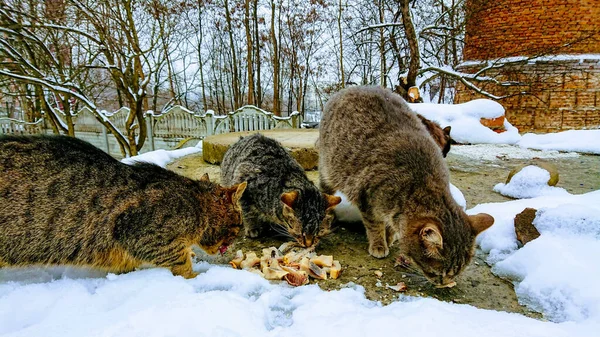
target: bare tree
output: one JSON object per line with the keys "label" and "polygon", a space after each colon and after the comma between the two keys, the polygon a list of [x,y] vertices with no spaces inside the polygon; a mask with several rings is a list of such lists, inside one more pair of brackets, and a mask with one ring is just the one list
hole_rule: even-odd
{"label": "bare tree", "polygon": [[276,5],[275,0],[271,0],[271,24],[270,35],[272,51],[271,50],[272,55],[273,75],[273,113],[277,116],[281,116],[280,90],[280,58],[279,53],[278,30],[275,29],[276,25],[276,16],[277,8],[280,7],[280,2]]}
{"label": "bare tree", "polygon": [[228,0],[224,0],[224,7],[226,16],[227,30],[229,38],[230,49],[232,64],[232,79],[233,101],[233,109],[236,109],[242,105],[241,101],[241,97],[239,79],[238,63],[237,58],[237,50],[235,44],[232,21],[232,17],[230,12]]}
{"label": "bare tree", "polygon": [[253,56],[253,45],[251,28],[250,21],[250,0],[245,0],[244,3],[245,16],[244,17],[244,24],[246,35],[247,63],[247,79],[248,83],[247,104],[253,105],[255,104],[254,71],[253,67],[254,63]]}
{"label": "bare tree", "polygon": [[343,11],[343,7],[342,0],[338,0],[338,6],[337,25],[339,36],[339,67],[341,82],[341,88],[344,88],[346,81],[344,67],[344,51],[343,47],[344,43],[342,25]]}
{"label": "bare tree", "polygon": [[[68,22],[63,18],[56,22],[55,17],[42,15],[36,9],[41,7],[41,2],[16,2],[0,4],[0,18],[3,37],[0,41],[0,56],[9,65],[0,70],[0,75],[11,79],[26,88],[32,87],[34,95],[40,100],[36,110],[41,112],[42,107],[46,112],[49,120],[55,131],[74,135],[72,118],[73,114],[74,99],[88,107],[92,110],[96,119],[115,135],[124,153],[127,143],[125,138],[96,106],[93,98],[86,91],[91,88],[77,85],[78,79],[85,78],[83,74],[89,70],[88,63],[76,64],[71,57],[71,50],[69,43],[75,44],[82,39],[96,43],[100,42],[94,37],[73,27],[62,25]],[[84,55],[87,51],[88,44],[79,43],[78,52]],[[92,61],[97,54],[87,54],[86,61]],[[48,45],[47,38],[55,42]],[[62,114],[67,121],[63,123]]]}

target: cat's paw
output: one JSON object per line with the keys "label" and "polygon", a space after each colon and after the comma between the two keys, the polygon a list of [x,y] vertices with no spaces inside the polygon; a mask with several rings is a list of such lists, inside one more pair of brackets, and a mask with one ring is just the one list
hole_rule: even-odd
{"label": "cat's paw", "polygon": [[190,272],[188,273],[180,275],[182,276],[186,279],[189,279],[194,278],[198,275],[200,274],[195,272],[194,272]]}
{"label": "cat's paw", "polygon": [[369,248],[369,254],[374,257],[379,258],[383,258],[389,255],[389,248],[382,245],[370,245]]}

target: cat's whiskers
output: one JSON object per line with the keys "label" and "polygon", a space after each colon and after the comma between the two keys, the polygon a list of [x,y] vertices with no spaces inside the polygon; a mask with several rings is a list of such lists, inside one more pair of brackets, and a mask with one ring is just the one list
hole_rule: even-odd
{"label": "cat's whiskers", "polygon": [[295,239],[283,226],[277,225],[272,226],[272,228],[276,233],[290,239]]}
{"label": "cat's whiskers", "polygon": [[412,277],[424,278],[426,277],[421,274],[405,272],[402,272],[402,275],[404,275]]}
{"label": "cat's whiskers", "polygon": [[425,278],[425,277],[421,271],[421,270],[418,269],[409,265],[401,265],[399,266],[403,273],[404,274],[413,276],[417,276]]}

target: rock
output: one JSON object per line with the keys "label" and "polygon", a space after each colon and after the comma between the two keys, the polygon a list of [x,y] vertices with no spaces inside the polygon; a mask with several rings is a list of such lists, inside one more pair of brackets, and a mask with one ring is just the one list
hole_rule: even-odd
{"label": "rock", "polygon": [[480,121],[481,124],[497,132],[505,131],[504,124],[505,116],[499,116],[501,117],[491,118],[481,118]]}
{"label": "rock", "polygon": [[535,218],[537,210],[532,208],[525,208],[522,212],[516,215],[514,221],[515,231],[518,241],[522,243],[523,245],[539,237],[540,234],[533,224],[533,221]]}
{"label": "rock", "polygon": [[558,170],[555,165],[545,162],[535,162],[537,163],[519,165],[512,170],[507,177],[506,184],[508,184],[514,175],[523,169],[524,167],[534,165],[532,166],[537,166],[549,172],[550,174],[550,178],[547,182],[549,186],[556,186],[559,180],[559,175]]}

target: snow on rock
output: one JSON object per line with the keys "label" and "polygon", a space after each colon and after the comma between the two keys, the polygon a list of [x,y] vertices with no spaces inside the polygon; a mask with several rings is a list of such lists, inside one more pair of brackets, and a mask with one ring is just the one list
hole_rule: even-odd
{"label": "snow on rock", "polygon": [[556,133],[538,134],[528,133],[522,136],[521,140],[517,144],[522,147],[543,150],[574,151],[583,153],[600,154],[600,130],[570,130]]}
{"label": "snow on rock", "polygon": [[459,104],[439,104],[427,103],[409,104],[411,109],[429,119],[438,122],[442,127],[451,126],[451,137],[456,141],[460,143],[491,143],[514,144],[518,142],[520,138],[519,131],[506,120],[504,122],[505,132],[497,133],[479,123],[481,118],[493,118],[504,116],[504,108],[498,103],[494,101],[486,99],[477,99],[472,101]]}
{"label": "snow on rock", "polygon": [[531,165],[525,167],[515,174],[507,184],[501,183],[494,186],[493,190],[503,195],[514,198],[531,198],[546,195],[555,195],[557,196],[570,194],[565,189],[547,185],[550,178],[550,173],[546,170],[537,166]]}
{"label": "snow on rock", "polygon": [[[600,265],[597,261],[600,251],[600,190],[580,195],[545,196],[500,203],[481,204],[467,211],[471,214],[486,212],[495,218],[495,224],[477,237],[477,242],[484,252],[489,253],[487,260],[492,265],[495,273],[514,281],[516,285],[515,290],[521,303],[541,312],[549,319],[558,322],[568,321],[583,322],[600,322],[600,289],[597,285],[597,281],[600,277]],[[538,209],[534,224],[541,233],[540,237],[528,243],[519,250],[514,229],[514,216],[527,207]]]}
{"label": "snow on rock", "polygon": [[459,143],[480,144],[509,144],[531,149],[563,151],[573,151],[594,154],[600,154],[600,130],[572,130],[548,134],[537,134],[529,133],[521,136],[516,128],[505,119],[504,124],[505,132],[497,133],[479,123],[481,118],[496,118],[504,115],[505,111],[501,104],[488,99],[478,99],[459,104],[445,104],[423,103],[408,104],[411,109],[429,119],[438,122],[442,127],[451,126],[451,137]]}
{"label": "snow on rock", "polygon": [[502,105],[492,100],[486,99],[476,99],[465,103],[455,104],[414,103],[408,105],[416,112],[430,119],[440,122],[443,120],[452,121],[456,119],[467,117],[478,118],[495,118],[504,116],[505,110]]}
{"label": "snow on rock", "polygon": [[167,164],[176,159],[193,153],[201,152],[201,147],[195,147],[191,147],[168,151],[169,150],[162,150],[162,149],[144,153],[139,155],[122,159],[121,162],[129,165],[133,165],[137,162],[142,162],[153,163],[157,165],[165,168]]}

